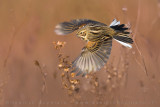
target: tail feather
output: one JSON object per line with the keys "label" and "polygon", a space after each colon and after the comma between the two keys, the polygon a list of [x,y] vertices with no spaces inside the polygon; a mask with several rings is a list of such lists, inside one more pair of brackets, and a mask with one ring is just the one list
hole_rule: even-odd
{"label": "tail feather", "polygon": [[133,44],[133,41],[131,37],[129,37],[130,32],[126,31],[130,28],[125,27],[125,24],[120,24],[120,21],[117,21],[115,18],[112,23],[111,22],[110,27],[116,31],[118,33],[114,36],[112,37],[118,42],[124,46],[131,48],[132,48],[132,45],[130,44]]}
{"label": "tail feather", "polygon": [[121,24],[121,25],[112,26],[110,27],[117,31],[125,32],[125,31],[129,29],[125,27],[125,24]]}
{"label": "tail feather", "polygon": [[130,45],[134,43],[133,42],[132,38],[129,37],[129,35],[124,34],[120,34],[122,35],[117,35],[112,37],[118,42],[124,46],[131,48],[132,48],[132,45]]}
{"label": "tail feather", "polygon": [[120,24],[120,21],[117,21],[115,18],[110,25],[110,27],[118,32],[122,32],[126,34],[129,34],[129,32],[125,31],[129,29],[126,27],[125,28],[125,24]]}
{"label": "tail feather", "polygon": [[132,48],[132,45],[128,43],[123,42],[116,39],[115,40],[124,46],[130,48]]}
{"label": "tail feather", "polygon": [[120,24],[120,21],[117,21],[115,18],[110,25],[110,27],[112,27]]}
{"label": "tail feather", "polygon": [[131,38],[128,36],[129,37],[125,36],[113,36],[114,39],[127,43],[133,44],[133,42],[132,38]]}

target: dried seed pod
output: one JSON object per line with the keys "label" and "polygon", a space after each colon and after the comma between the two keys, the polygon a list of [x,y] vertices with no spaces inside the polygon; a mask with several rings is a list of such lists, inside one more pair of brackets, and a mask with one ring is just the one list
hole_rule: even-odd
{"label": "dried seed pod", "polygon": [[111,79],[111,75],[108,75],[108,79]]}
{"label": "dried seed pod", "polygon": [[75,73],[71,73],[71,76],[72,78],[75,77]]}
{"label": "dried seed pod", "polygon": [[75,88],[75,85],[71,85],[70,88],[71,90],[75,90],[76,86]]}
{"label": "dried seed pod", "polygon": [[68,89],[69,88],[67,84],[64,84],[64,88]]}
{"label": "dried seed pod", "polygon": [[64,66],[61,64],[59,64],[58,67],[61,68]]}
{"label": "dried seed pod", "polygon": [[69,68],[64,68],[64,71],[67,72],[69,71]]}
{"label": "dried seed pod", "polygon": [[98,86],[98,82],[96,82],[94,83],[97,88]]}
{"label": "dried seed pod", "polygon": [[78,93],[80,89],[81,88],[75,88],[75,92],[77,92]]}
{"label": "dried seed pod", "polygon": [[79,84],[80,82],[80,81],[75,79],[74,81],[73,79],[74,83],[75,84]]}
{"label": "dried seed pod", "polygon": [[34,62],[36,66],[40,66],[39,62],[36,60],[34,61],[36,62]]}
{"label": "dried seed pod", "polygon": [[70,97],[73,93],[73,91],[72,90],[68,90],[68,95],[70,95]]}
{"label": "dried seed pod", "polygon": [[70,80],[70,84],[71,82],[73,85],[74,81],[75,80]]}
{"label": "dried seed pod", "polygon": [[63,73],[62,72],[61,77],[64,77],[66,75]]}

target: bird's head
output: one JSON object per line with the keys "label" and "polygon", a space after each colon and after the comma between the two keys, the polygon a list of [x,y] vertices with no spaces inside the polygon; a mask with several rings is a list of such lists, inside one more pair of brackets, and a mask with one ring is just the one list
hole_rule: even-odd
{"label": "bird's head", "polygon": [[79,29],[76,34],[77,36],[78,37],[82,39],[83,40],[88,40],[86,39],[87,35],[87,28],[85,27],[83,27]]}

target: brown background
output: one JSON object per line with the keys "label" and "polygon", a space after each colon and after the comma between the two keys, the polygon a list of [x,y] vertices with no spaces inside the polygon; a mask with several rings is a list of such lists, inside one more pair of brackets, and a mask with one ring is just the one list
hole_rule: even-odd
{"label": "brown background", "polygon": [[[126,85],[115,90],[117,91],[112,91],[107,97],[114,96],[115,100],[112,101],[122,100],[126,103],[120,104],[107,104],[109,105],[99,104],[99,106],[124,107],[159,107],[160,103],[160,26],[160,0],[0,0],[0,72],[0,101],[2,107],[37,107],[40,99],[45,103],[41,105],[41,107],[76,106],[70,102],[71,98],[67,95],[66,90],[62,88],[60,74],[57,68],[58,62],[56,54],[57,54],[52,43],[54,41],[64,41],[67,43],[63,50],[64,54],[70,56],[70,60],[75,59],[79,54],[81,49],[84,45],[84,43],[74,36],[74,33],[66,36],[59,36],[54,33],[55,26],[60,22],[78,18],[85,18],[92,19],[109,24],[115,17],[122,22],[120,23],[130,23],[133,34],[133,38],[142,54],[142,56],[138,53],[135,43],[132,49],[123,48],[120,44],[113,42],[112,54],[108,63],[112,62],[116,65],[119,58],[127,54],[127,60],[129,64],[127,75]],[[41,96],[41,91],[43,83],[43,79],[38,67],[35,66],[34,61],[39,60],[43,70],[47,73],[46,82],[47,80],[47,91],[49,92]],[[81,97],[81,101],[92,101],[96,95],[84,92]],[[97,73],[98,77],[102,79],[106,79],[104,75],[104,70]],[[143,55],[148,73],[148,78],[144,72],[144,65],[142,59]],[[98,104],[78,104],[77,106],[98,106]],[[54,102],[54,104],[48,104],[45,102]],[[121,9],[126,7],[127,11]],[[57,77],[53,78],[56,72]],[[128,103],[130,102],[138,102],[136,103]],[[66,104],[62,103],[66,101]]]}

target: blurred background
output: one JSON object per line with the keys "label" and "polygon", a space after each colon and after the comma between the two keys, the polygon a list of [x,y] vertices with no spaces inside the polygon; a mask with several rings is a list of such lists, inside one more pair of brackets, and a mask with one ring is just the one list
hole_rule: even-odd
{"label": "blurred background", "polygon": [[[160,0],[33,0],[0,0],[0,77],[0,103],[1,107],[55,107],[88,106],[125,107],[159,107],[160,103],[160,48],[159,50],[160,42]],[[99,86],[93,93],[88,84],[89,79],[78,77],[80,81],[80,92],[76,101],[74,96],[69,96],[66,89],[64,89],[62,85],[61,72],[58,68],[58,63],[57,52],[52,42],[65,41],[66,43],[62,50],[63,54],[69,56],[69,60],[72,61],[80,54],[81,50],[85,43],[76,37],[74,33],[64,36],[59,36],[55,34],[54,29],[57,24],[64,21],[67,21],[79,18],[84,18],[96,20],[105,23],[109,25],[115,17],[123,23],[131,26],[132,34],[134,41],[133,48],[129,49],[125,48],[114,41],[110,58],[105,67],[100,71],[95,74],[98,79]],[[117,72],[121,74],[115,77],[106,71]],[[39,61],[37,65],[35,65],[35,61]],[[98,100],[97,101],[97,95],[98,93]],[[42,76],[44,72],[45,76]]]}

